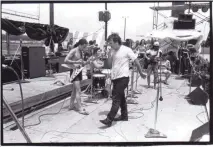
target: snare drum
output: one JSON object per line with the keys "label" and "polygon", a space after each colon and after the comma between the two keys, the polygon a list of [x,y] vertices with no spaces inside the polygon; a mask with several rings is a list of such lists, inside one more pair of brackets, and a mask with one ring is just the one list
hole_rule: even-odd
{"label": "snare drum", "polygon": [[104,69],[100,72],[103,74],[107,76],[111,75],[111,70],[109,69]]}
{"label": "snare drum", "polygon": [[93,77],[93,88],[99,90],[103,90],[105,88],[106,76],[107,75],[101,74],[94,74]]}

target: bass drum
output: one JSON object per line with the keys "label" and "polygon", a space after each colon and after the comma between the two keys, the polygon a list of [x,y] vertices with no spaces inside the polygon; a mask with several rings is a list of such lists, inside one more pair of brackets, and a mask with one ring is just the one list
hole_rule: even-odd
{"label": "bass drum", "polygon": [[94,74],[93,77],[93,88],[96,90],[103,90],[105,87],[106,80],[106,76],[103,74]]}

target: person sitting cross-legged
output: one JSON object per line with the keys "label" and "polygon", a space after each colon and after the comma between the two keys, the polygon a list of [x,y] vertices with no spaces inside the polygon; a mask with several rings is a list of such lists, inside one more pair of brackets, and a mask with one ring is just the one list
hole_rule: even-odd
{"label": "person sitting cross-legged", "polygon": [[170,61],[166,59],[166,56],[168,55],[164,54],[162,56],[161,64],[159,64],[159,68],[158,72],[160,72],[161,69],[161,73],[165,74],[165,78],[166,77],[164,81],[162,82],[167,85],[168,85],[168,80],[171,75],[171,68]]}

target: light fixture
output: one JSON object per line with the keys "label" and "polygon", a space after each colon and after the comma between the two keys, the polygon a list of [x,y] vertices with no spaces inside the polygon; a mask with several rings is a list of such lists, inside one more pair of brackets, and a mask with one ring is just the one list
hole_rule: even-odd
{"label": "light fixture", "polygon": [[202,7],[202,12],[207,12],[208,11],[208,7],[207,6],[203,6],[205,7]]}
{"label": "light fixture", "polygon": [[197,6],[193,6],[192,9],[193,12],[198,12],[198,7]]}

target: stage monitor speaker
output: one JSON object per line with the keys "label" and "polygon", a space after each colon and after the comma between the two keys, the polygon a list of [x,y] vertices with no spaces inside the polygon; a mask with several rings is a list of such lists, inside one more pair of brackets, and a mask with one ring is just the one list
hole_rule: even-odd
{"label": "stage monitor speaker", "polygon": [[45,48],[43,47],[35,47],[37,46],[27,47],[23,46],[22,49],[22,53],[24,69],[24,74],[26,78],[35,78],[39,77],[46,76],[45,59]]}
{"label": "stage monitor speaker", "polygon": [[192,142],[196,142],[200,140],[203,136],[209,134],[210,130],[209,132],[210,128],[209,130],[209,122],[206,123],[192,131],[192,134],[190,140]]}
{"label": "stage monitor speaker", "polygon": [[191,14],[182,14],[184,13],[180,14],[179,13],[178,20],[183,21],[192,21],[192,19],[193,15]]}
{"label": "stage monitor speaker", "polygon": [[205,92],[199,87],[196,88],[196,89],[191,92],[191,93],[187,95],[185,99],[187,100],[189,104],[196,105],[201,105],[205,106],[207,104],[208,100],[208,94]]}
{"label": "stage monitor speaker", "polygon": [[195,19],[191,20],[193,21],[181,21],[177,20],[179,21],[175,20],[173,25],[173,29],[195,29]]}

